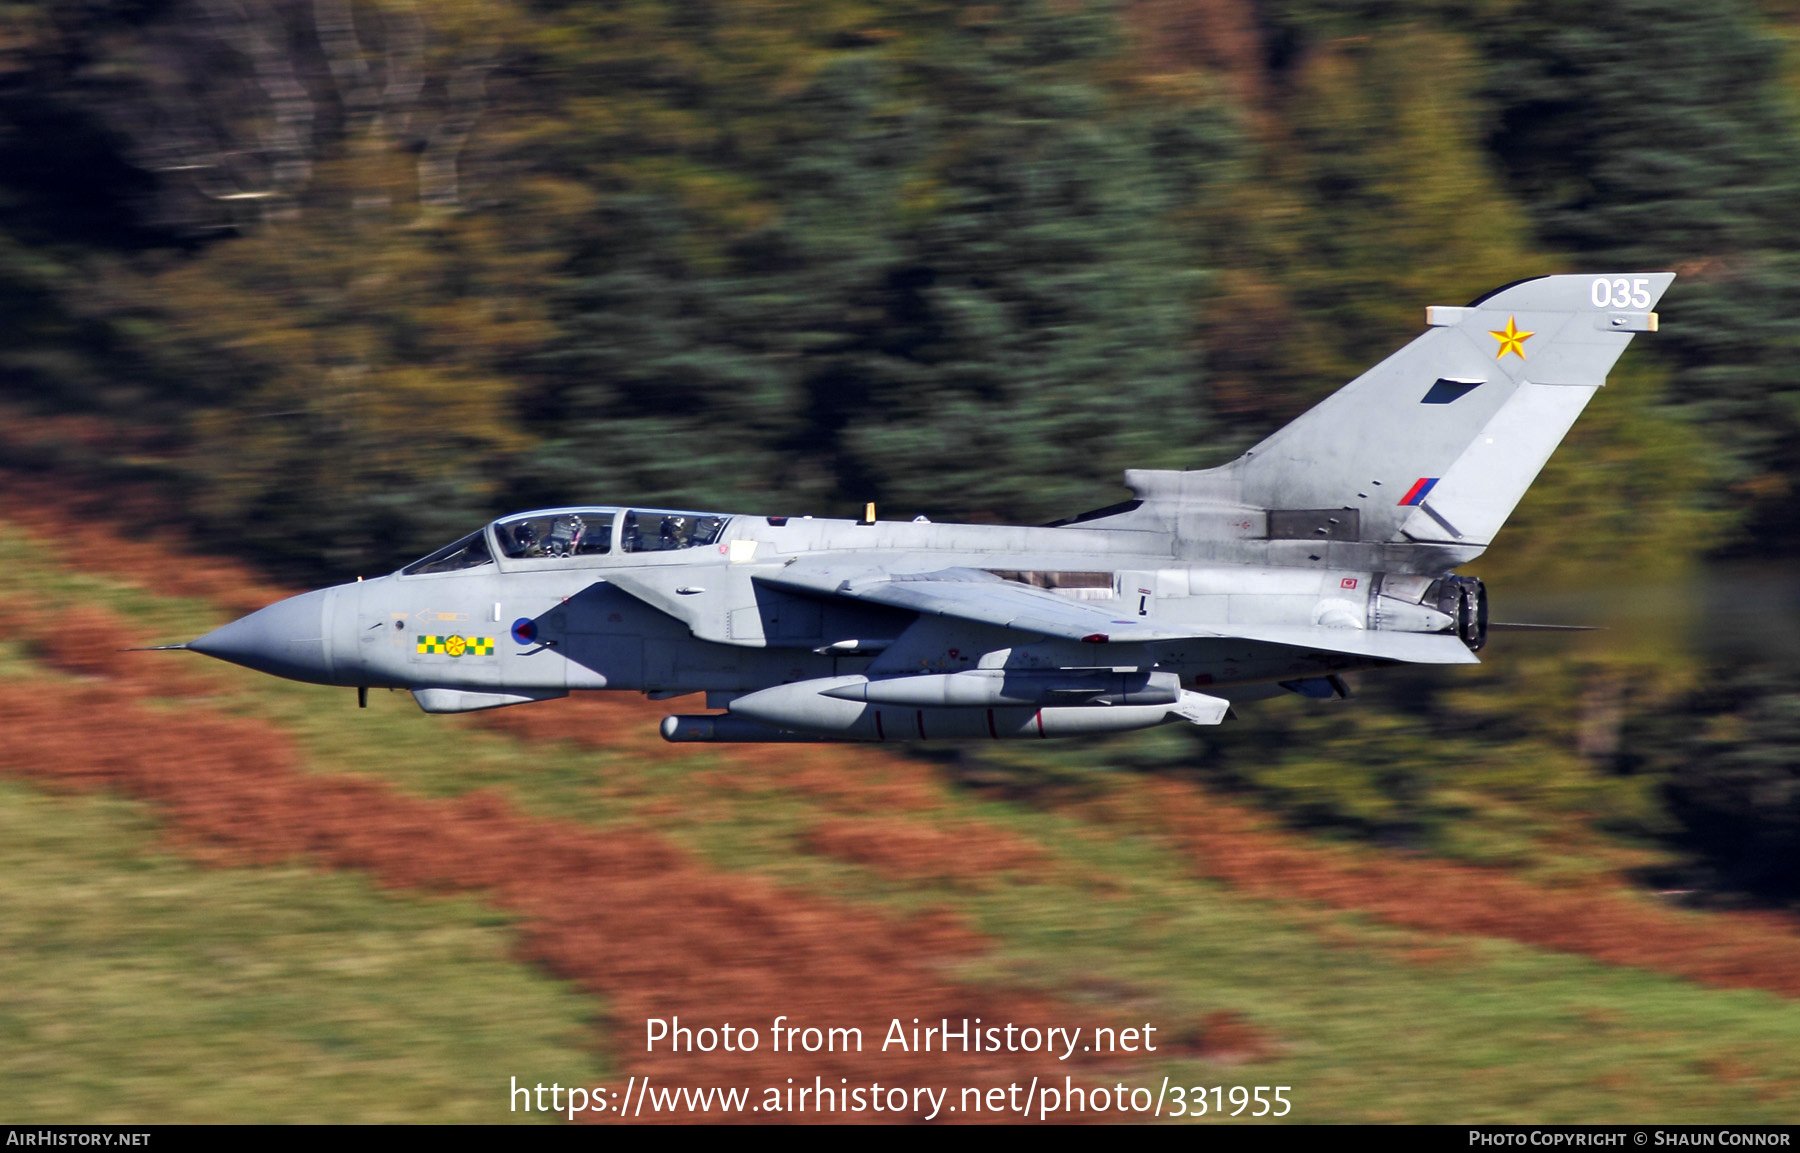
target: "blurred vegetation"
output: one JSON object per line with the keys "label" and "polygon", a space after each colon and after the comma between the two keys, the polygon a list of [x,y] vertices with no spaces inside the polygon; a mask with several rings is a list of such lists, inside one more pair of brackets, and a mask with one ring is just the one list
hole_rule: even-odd
{"label": "blurred vegetation", "polygon": [[1679,711],[1638,715],[1625,734],[1624,751],[1634,772],[1666,781],[1666,798],[1684,843],[1695,851],[1705,870],[1685,879],[1690,883],[1743,890],[1779,900],[1800,897],[1800,670],[1751,665],[1720,671],[1718,677],[1697,690]]}
{"label": "blurred vegetation", "polygon": [[[940,519],[1040,520],[1116,499],[1120,468],[1209,465],[1253,442],[1415,333],[1419,307],[1557,269],[1677,267],[1662,334],[1638,343],[1478,570],[1504,593],[1681,584],[1708,556],[1792,557],[1800,470],[1799,7],[1788,0],[1621,0],[1604,15],[1545,0],[1131,0],[1011,0],[975,7],[916,0],[443,0],[43,0],[0,6],[0,448],[12,463],[114,490],[295,581],[337,579],[402,563],[505,508],[591,500],[842,514],[868,501]],[[1369,678],[1359,705],[1321,712],[1251,705],[1255,721],[1209,735],[1078,746],[1076,757],[1208,773],[1311,825],[1496,860],[1564,843],[1567,823],[1680,840],[1740,884],[1742,845],[1784,845],[1799,812],[1782,721],[1793,675],[1777,667],[1723,683],[1675,627],[1637,621],[1605,646],[1520,652],[1468,676]]]}
{"label": "blurred vegetation", "polygon": [[[139,805],[115,799],[47,795],[8,781],[0,786],[0,905],[7,948],[0,952],[1,1105],[12,1115],[103,1124],[395,1121],[424,1117],[480,1122],[542,1120],[497,1108],[509,1071],[552,1069],[599,1081],[609,1072],[583,1026],[596,1010],[589,999],[511,958],[506,921],[468,899],[408,899],[380,893],[365,878],[321,875],[300,865],[228,870],[203,868],[160,849],[156,824]],[[11,654],[0,654],[0,680],[20,673]]]}

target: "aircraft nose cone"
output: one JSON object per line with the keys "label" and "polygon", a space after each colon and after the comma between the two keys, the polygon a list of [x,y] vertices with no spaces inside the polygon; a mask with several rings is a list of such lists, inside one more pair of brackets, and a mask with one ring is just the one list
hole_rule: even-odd
{"label": "aircraft nose cone", "polygon": [[246,667],[290,679],[320,683],[331,683],[333,673],[326,641],[325,610],[329,590],[320,590],[285,599],[230,623],[188,643],[189,649]]}

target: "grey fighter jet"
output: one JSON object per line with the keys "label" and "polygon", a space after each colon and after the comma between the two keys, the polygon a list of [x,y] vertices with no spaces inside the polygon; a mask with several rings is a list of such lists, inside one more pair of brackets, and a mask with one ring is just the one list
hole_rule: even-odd
{"label": "grey fighter jet", "polygon": [[1551,275],[1504,286],[1463,307],[1429,308],[1426,332],[1234,461],[1205,471],[1128,470],[1131,500],[1038,528],[953,524],[832,519],[605,506],[548,509],[504,517],[391,574],[284,599],[184,646],[283,678],[350,687],[406,688],[429,714],[519,705],[588,690],[638,691],[660,700],[704,691],[708,713],[665,717],[661,734],[670,741],[887,741],[1042,738],[1224,720],[1234,702],[1280,695],[1343,696],[1342,671],[1403,664],[1473,664],[1490,627],[1482,582],[1453,571],[1483,552],[1633,336],[1657,330],[1656,305],[1674,274]]}

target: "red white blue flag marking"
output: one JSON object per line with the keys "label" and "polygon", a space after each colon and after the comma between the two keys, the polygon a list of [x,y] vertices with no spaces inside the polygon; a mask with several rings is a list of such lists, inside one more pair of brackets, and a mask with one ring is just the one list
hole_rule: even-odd
{"label": "red white blue flag marking", "polygon": [[1418,479],[1398,503],[1401,506],[1416,506],[1422,504],[1426,497],[1437,483],[1440,478],[1422,478]]}

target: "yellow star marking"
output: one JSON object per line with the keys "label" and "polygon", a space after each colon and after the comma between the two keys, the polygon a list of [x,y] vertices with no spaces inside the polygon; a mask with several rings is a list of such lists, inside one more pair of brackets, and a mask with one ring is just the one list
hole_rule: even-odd
{"label": "yellow star marking", "polygon": [[463,656],[466,648],[466,639],[459,635],[452,635],[445,641],[445,650],[450,656],[457,657]]}
{"label": "yellow star marking", "polygon": [[1525,357],[1522,344],[1536,333],[1529,331],[1522,331],[1517,328],[1513,317],[1509,316],[1508,324],[1504,330],[1490,330],[1490,335],[1499,340],[1499,348],[1495,359],[1503,358],[1508,352],[1516,353],[1523,361]]}

